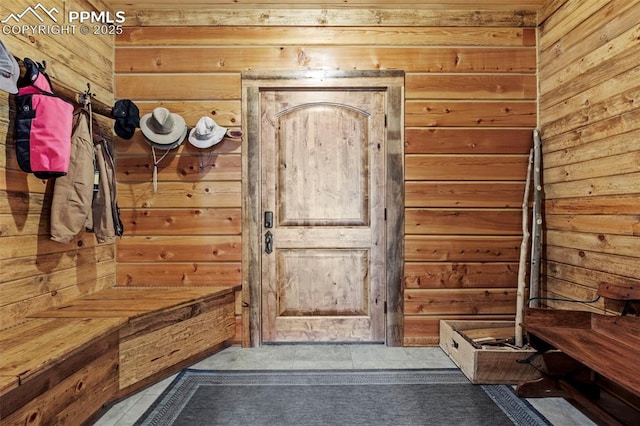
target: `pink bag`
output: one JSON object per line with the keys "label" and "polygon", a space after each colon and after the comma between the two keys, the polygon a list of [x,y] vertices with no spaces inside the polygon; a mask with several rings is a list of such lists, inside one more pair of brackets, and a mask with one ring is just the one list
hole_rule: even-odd
{"label": "pink bag", "polygon": [[16,100],[17,111],[15,133],[17,161],[23,171],[33,173],[36,177],[44,179],[67,175],[70,159],[73,110],[73,105],[65,100],[53,94],[48,76],[44,72],[45,68],[26,57],[24,63],[27,71],[23,80],[30,84],[19,88]]}

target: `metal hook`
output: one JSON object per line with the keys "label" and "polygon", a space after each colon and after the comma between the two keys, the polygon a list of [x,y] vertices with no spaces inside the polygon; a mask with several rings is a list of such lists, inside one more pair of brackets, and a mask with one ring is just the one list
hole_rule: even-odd
{"label": "metal hook", "polygon": [[87,84],[87,89],[85,93],[90,97],[95,97],[95,94],[93,93],[91,93],[91,87],[89,81]]}
{"label": "metal hook", "polygon": [[95,93],[91,93],[91,90],[90,83],[87,83],[87,90],[79,95],[79,102],[86,106],[91,102],[91,98],[95,97]]}

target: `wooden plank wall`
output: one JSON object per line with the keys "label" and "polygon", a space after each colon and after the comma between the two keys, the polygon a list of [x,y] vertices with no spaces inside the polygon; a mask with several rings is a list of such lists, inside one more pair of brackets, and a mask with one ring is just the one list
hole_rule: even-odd
{"label": "wooden plank wall", "polygon": [[[437,345],[438,323],[441,318],[513,318],[518,254],[521,237],[520,212],[528,154],[536,121],[536,47],[535,12],[509,11],[463,11],[275,10],[150,10],[130,9],[124,34],[116,38],[115,73],[116,98],[132,98],[144,114],[161,105],[183,116],[190,127],[203,115],[210,115],[221,125],[238,129],[241,115],[240,73],[245,70],[368,69],[401,69],[406,71],[406,230],[405,345]],[[240,282],[241,241],[240,146],[228,140],[211,151],[214,157],[201,168],[199,154],[188,142],[170,153],[160,166],[158,192],[153,194],[151,182],[152,164],[151,151],[139,134],[130,142],[118,142],[118,173],[120,198],[127,235],[117,244],[117,285],[202,285]]]}
{"label": "wooden plank wall", "polygon": [[[0,219],[0,328],[12,325],[31,313],[64,303],[83,294],[113,286],[115,281],[115,245],[111,243],[98,245],[93,234],[82,233],[68,245],[54,242],[49,239],[49,220],[54,181],[41,180],[20,170],[15,157],[13,96],[0,91]],[[1,36],[3,42],[14,56],[47,62],[47,72],[58,84],[82,93],[89,82],[98,100],[108,105],[113,105],[113,35],[32,34],[28,32]],[[21,13],[28,6],[35,6],[34,2],[26,0],[4,0],[0,6],[0,16],[2,20],[11,13]],[[67,10],[108,10],[99,0],[66,1]],[[27,14],[21,19],[21,24],[36,25],[41,24],[33,15]],[[63,1],[47,1],[47,8],[55,7],[62,13]],[[103,127],[111,127],[111,119],[100,120]],[[45,25],[53,24],[46,17]]]}
{"label": "wooden plank wall", "polygon": [[[550,2],[543,10],[539,41],[540,61],[540,122],[542,127],[546,231],[544,288],[548,297],[588,300],[594,298],[598,282],[603,281],[640,287],[640,143],[640,2],[636,0],[611,0],[585,1],[567,0]],[[549,305],[566,309],[587,309],[597,311],[618,311],[620,307],[601,300],[590,305],[549,301]]]}

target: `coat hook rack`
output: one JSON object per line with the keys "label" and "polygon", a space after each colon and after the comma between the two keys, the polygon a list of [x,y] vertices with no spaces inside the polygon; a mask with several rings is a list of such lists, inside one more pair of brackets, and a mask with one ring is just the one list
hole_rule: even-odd
{"label": "coat hook rack", "polygon": [[95,93],[92,93],[90,83],[87,83],[87,89],[79,95],[79,102],[85,106],[87,106],[93,100],[91,99],[95,97]]}
{"label": "coat hook rack", "polygon": [[[54,91],[57,95],[77,104],[83,105],[85,94],[89,101],[91,97],[95,98],[96,94],[91,92],[91,88],[89,83],[87,83],[87,91],[83,93],[78,94],[77,89],[72,89],[58,81],[55,77],[50,77]],[[113,118],[112,113],[112,107],[97,99],[92,100],[92,112],[108,118]],[[24,60],[21,58],[16,58],[21,68],[21,72],[24,72]],[[47,61],[43,59],[39,64],[41,64],[45,70],[47,67]]]}

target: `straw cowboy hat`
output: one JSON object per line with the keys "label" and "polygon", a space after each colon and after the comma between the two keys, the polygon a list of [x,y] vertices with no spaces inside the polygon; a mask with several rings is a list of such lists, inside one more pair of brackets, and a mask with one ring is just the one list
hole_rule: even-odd
{"label": "straw cowboy hat", "polygon": [[225,136],[227,132],[227,129],[218,125],[213,119],[207,116],[203,116],[199,120],[196,125],[191,131],[188,138],[189,142],[194,146],[198,148],[208,148],[220,142]]}
{"label": "straw cowboy hat", "polygon": [[165,107],[157,107],[150,113],[143,115],[140,119],[140,128],[146,140],[152,147],[167,150],[173,149],[181,144],[186,136],[187,132],[187,127],[184,120],[180,115],[169,112]]}

